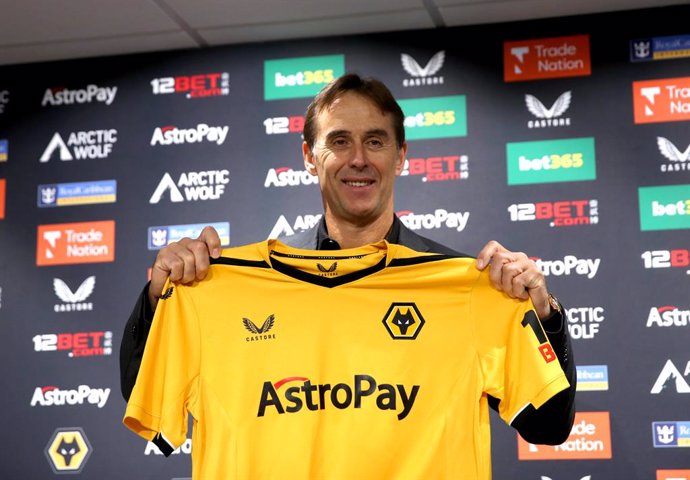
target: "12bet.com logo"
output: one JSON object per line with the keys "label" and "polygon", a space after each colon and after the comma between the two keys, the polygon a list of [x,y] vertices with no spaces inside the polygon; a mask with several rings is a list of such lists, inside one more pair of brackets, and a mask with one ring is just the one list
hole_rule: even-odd
{"label": "12bet.com logo", "polygon": [[101,356],[110,355],[112,352],[112,331],[94,331],[92,332],[84,332],[49,334],[38,334],[33,337],[34,352],[66,351],[69,357]]}
{"label": "12bet.com logo", "polygon": [[507,208],[512,222],[518,222],[544,220],[549,221],[549,226],[556,227],[590,225],[598,223],[598,200],[593,199],[589,200],[580,200],[547,202],[512,204]]}
{"label": "12bet.com logo", "polygon": [[[690,250],[684,249],[674,249],[672,250],[652,250],[643,252],[641,255],[645,269],[657,269],[676,268],[687,269],[690,265]],[[690,268],[685,272],[690,276]]]}
{"label": "12bet.com logo", "polygon": [[172,94],[176,93],[185,95],[187,99],[194,99],[215,96],[229,95],[229,75],[226,71],[222,73],[213,73],[199,74],[188,76],[164,77],[151,80],[151,84],[154,95]]}

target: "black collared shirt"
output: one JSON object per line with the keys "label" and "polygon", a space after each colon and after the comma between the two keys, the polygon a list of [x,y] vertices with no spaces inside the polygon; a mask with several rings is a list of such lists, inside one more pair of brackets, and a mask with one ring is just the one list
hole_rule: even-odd
{"label": "black collared shirt", "polygon": [[[341,247],[338,242],[330,238],[328,234],[327,227],[324,216],[320,219],[317,229],[316,245],[318,250],[339,250]],[[384,239],[389,242],[395,244],[399,243],[400,229],[400,219],[394,214],[392,225]]]}

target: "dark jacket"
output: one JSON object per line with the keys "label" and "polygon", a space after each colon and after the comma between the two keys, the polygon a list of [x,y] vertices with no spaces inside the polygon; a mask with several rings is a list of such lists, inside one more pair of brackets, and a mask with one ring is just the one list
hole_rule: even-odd
{"label": "dark jacket", "polygon": [[[531,443],[558,445],[566,440],[572,427],[575,411],[576,372],[565,320],[561,314],[554,312],[542,321],[542,325],[555,351],[571,387],[557,394],[537,410],[530,405],[521,412],[511,424],[525,440]],[[121,391],[127,401],[136,381],[153,316],[148,300],[148,283],[138,299],[125,327],[120,350]],[[437,253],[465,257],[470,257],[417,234],[407,228],[395,216],[393,224],[386,238],[389,242],[406,246],[416,251]],[[333,250],[341,248],[336,242],[328,237],[325,223],[323,219],[316,227],[292,236],[279,238],[283,243],[295,248],[318,250]],[[499,400],[489,395],[489,406],[498,411]]]}

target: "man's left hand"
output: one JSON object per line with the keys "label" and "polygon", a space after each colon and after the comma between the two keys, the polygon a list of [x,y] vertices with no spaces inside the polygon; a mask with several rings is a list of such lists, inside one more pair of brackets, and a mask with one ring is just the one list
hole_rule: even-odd
{"label": "man's left hand", "polygon": [[498,290],[504,292],[511,297],[523,299],[531,298],[540,320],[551,314],[551,307],[549,301],[549,294],[544,276],[537,266],[535,262],[528,258],[526,254],[521,252],[513,252],[508,250],[496,241],[492,240],[485,245],[477,256],[477,269],[482,270],[488,267],[491,282]]}

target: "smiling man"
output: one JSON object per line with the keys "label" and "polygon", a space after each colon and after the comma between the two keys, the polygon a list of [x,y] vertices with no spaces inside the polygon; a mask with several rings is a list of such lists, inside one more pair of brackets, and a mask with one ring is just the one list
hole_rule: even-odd
{"label": "smiling man", "polygon": [[[284,329],[280,351],[266,350],[263,357],[242,356],[243,346],[219,353],[233,359],[223,363],[235,373],[210,376],[244,380],[226,387],[228,399],[213,389],[213,401],[225,402],[223,419],[256,417],[244,440],[255,445],[260,431],[264,442],[278,441],[287,425],[276,417],[292,412],[290,442],[315,461],[312,472],[328,472],[331,478],[369,468],[351,449],[359,446],[382,461],[385,453],[368,450],[409,437],[412,456],[419,455],[415,468],[450,478],[490,478],[488,406],[493,408],[530,443],[560,444],[568,437],[574,417],[575,371],[562,307],[548,291],[543,274],[525,254],[509,251],[491,240],[474,259],[416,234],[404,226],[394,214],[394,186],[407,154],[402,111],[387,87],[378,81],[347,74],[325,87],[307,109],[302,150],[306,171],[318,177],[325,213],[317,227],[284,239],[221,251],[217,233],[208,226],[197,239],[184,239],[160,250],[152,268],[152,275],[127,324],[121,347],[122,393],[127,400],[136,382],[128,424],[154,435],[160,425],[140,420],[155,418],[163,413],[142,408],[159,373],[161,358],[177,359],[179,352],[166,358],[160,350],[184,339],[165,339],[165,321],[179,323],[180,331],[167,332],[169,337],[192,335],[188,343],[194,346],[210,342],[205,358],[213,354],[213,335],[206,340],[202,331],[213,323],[214,309],[223,310],[223,329],[228,328],[227,315],[239,305],[264,303],[272,309],[262,332],[280,318]],[[153,322],[156,343],[145,350],[143,378],[136,378],[158,300],[165,300],[163,317]],[[177,401],[189,393],[191,405],[200,402],[199,390],[210,388],[204,380],[190,393],[176,392]],[[424,299],[424,315],[411,303],[400,303],[400,297]],[[444,449],[462,449],[468,464],[458,467],[454,451]],[[260,477],[248,458],[232,460]],[[398,409],[396,423],[376,412]],[[403,470],[381,469],[381,475],[396,479]],[[309,376],[286,376],[285,370],[310,370]],[[217,433],[218,442],[236,438],[231,431]],[[180,383],[185,387],[205,375],[201,371]],[[240,275],[227,285],[221,285],[228,271]],[[200,316],[184,300],[197,297]],[[289,328],[297,329],[296,344],[286,340]],[[317,432],[328,432],[328,445],[319,444]],[[338,410],[348,410],[339,432]],[[262,272],[244,277],[251,266],[260,266]],[[191,312],[192,320],[178,319],[178,312]],[[371,330],[368,325],[381,325],[382,317],[386,330]],[[369,427],[379,435],[364,440]],[[434,366],[442,358],[448,359],[445,368]],[[268,364],[262,374],[257,358]],[[316,416],[301,417],[306,409]],[[255,398],[261,399],[256,415]]]}

